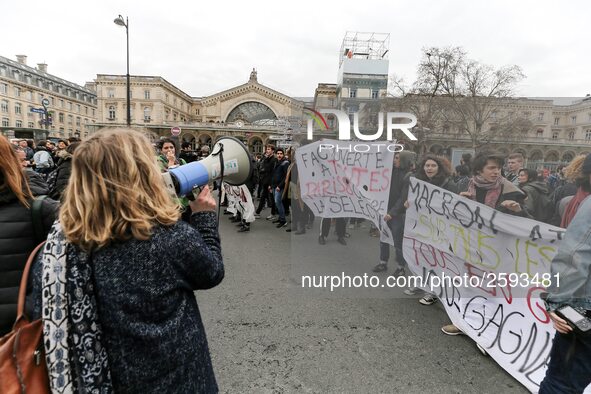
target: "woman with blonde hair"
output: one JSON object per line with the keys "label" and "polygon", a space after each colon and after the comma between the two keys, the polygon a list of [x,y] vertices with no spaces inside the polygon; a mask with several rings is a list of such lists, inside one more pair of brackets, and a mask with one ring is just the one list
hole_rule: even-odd
{"label": "woman with blonde hair", "polygon": [[[41,200],[39,210],[32,211],[34,196],[38,194],[39,187],[30,185],[26,171],[12,145],[4,136],[0,135],[0,279],[0,337],[10,332],[16,319],[17,309],[18,290],[23,270],[28,256],[38,243],[45,239],[57,213],[58,203],[50,199]],[[40,220],[37,224],[33,219],[34,215]],[[22,161],[26,160],[24,152],[22,152]]]}
{"label": "woman with blonde hair", "polygon": [[223,278],[224,272],[215,211],[216,204],[207,186],[190,205],[192,213],[190,224],[179,220],[180,209],[167,192],[149,141],[142,133],[128,129],[106,129],[81,142],[73,155],[70,181],[64,193],[60,215],[34,268],[38,311],[42,311],[46,357],[52,391],[138,393],[155,392],[218,392],[210,358],[206,336],[193,290],[215,287]]}

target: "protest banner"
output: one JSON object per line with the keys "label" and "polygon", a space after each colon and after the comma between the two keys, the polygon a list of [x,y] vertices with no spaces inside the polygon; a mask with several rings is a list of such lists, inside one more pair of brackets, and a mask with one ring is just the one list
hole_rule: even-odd
{"label": "protest banner", "polygon": [[223,183],[223,192],[228,199],[228,206],[226,210],[234,214],[240,213],[243,220],[249,223],[254,222],[255,218],[254,215],[255,209],[250,192],[245,185],[236,186],[232,186],[224,182]]}
{"label": "protest banner", "polygon": [[390,184],[394,155],[393,144],[383,143],[367,143],[356,145],[349,141],[323,140],[299,148],[296,153],[302,199],[315,215],[324,218],[364,218],[374,223],[379,230],[381,241],[393,244],[392,234],[383,218],[387,212]]}
{"label": "protest banner", "polygon": [[487,350],[491,357],[532,392],[536,392],[544,376],[555,332],[540,296],[551,281],[560,280],[550,275],[550,265],[560,243],[565,230],[526,218],[509,215],[411,177],[403,248],[405,258],[413,272],[424,279],[422,287],[440,298],[452,322],[465,333]]}

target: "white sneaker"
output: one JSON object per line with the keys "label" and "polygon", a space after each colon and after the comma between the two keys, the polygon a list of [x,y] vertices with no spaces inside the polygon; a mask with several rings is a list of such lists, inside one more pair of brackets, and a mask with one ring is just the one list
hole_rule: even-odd
{"label": "white sneaker", "polygon": [[420,303],[423,305],[431,305],[437,302],[437,297],[431,294],[426,294],[424,297],[419,300],[419,304]]}
{"label": "white sneaker", "polygon": [[277,219],[277,216],[276,215],[272,215],[272,214],[268,216],[267,215],[266,220],[268,220],[272,221]]}
{"label": "white sneaker", "polygon": [[461,335],[465,335],[463,331],[453,324],[449,324],[447,325],[442,327],[441,330],[444,334],[452,336]]}

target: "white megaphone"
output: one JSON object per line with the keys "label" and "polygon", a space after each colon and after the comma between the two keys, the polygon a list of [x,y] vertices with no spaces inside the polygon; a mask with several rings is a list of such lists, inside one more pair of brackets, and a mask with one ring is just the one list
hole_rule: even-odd
{"label": "white megaphone", "polygon": [[234,137],[222,137],[215,144],[210,155],[203,160],[194,162],[174,168],[163,174],[164,181],[170,193],[180,196],[190,195],[194,188],[202,186],[221,177],[223,168],[223,181],[231,185],[235,186],[243,184],[249,179],[253,171],[250,154],[244,144]]}

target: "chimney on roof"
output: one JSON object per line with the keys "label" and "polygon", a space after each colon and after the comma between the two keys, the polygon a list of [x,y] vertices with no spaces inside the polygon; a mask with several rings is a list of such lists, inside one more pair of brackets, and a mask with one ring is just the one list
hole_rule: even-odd
{"label": "chimney on roof", "polygon": [[37,65],[37,69],[42,72],[47,73],[47,64],[45,63],[38,63]]}
{"label": "chimney on roof", "polygon": [[18,63],[25,65],[26,65],[27,56],[25,55],[16,55],[16,56]]}

